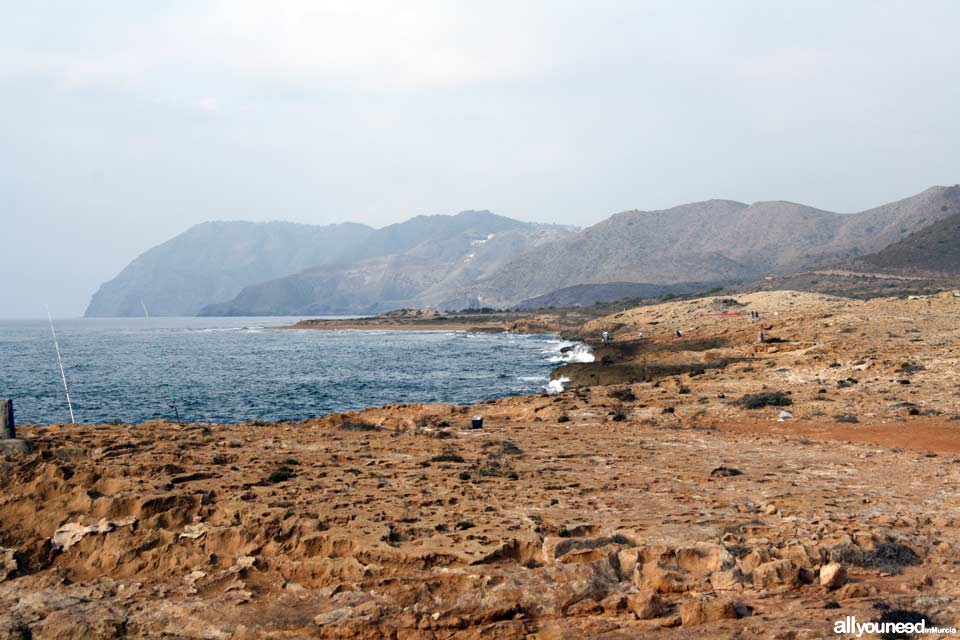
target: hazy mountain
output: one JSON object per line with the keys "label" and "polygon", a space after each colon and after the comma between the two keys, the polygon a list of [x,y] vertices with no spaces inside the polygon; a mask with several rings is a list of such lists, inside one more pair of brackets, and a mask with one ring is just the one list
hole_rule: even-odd
{"label": "hazy mountain", "polygon": [[944,217],[955,207],[960,187],[934,187],[915,196],[856,214],[837,214],[789,202],[759,202],[751,205],[725,200],[714,200],[684,205],[665,210],[646,212],[634,211],[617,214],[577,234],[533,249],[502,267],[465,293],[483,299],[491,306],[512,306],[523,300],[579,284],[630,282],[654,284],[747,280],[771,273],[782,273],[845,260],[879,250]]}
{"label": "hazy mountain", "polygon": [[744,281],[849,263],[858,258],[922,269],[952,260],[951,226],[931,226],[960,212],[960,186],[931,188],[915,196],[855,214],[838,214],[794,203],[777,201],[747,204],[726,200],[710,200],[657,211],[620,213],[580,232],[557,226],[528,224],[483,211],[468,211],[452,216],[421,216],[376,230],[356,224],[319,227],[285,224],[211,223],[194,228],[141,256],[95,295],[87,315],[140,315],[140,297],[154,314],[247,315],[372,313],[402,307],[430,306],[447,309],[545,304],[591,304],[628,290],[669,292],[711,283]]}
{"label": "hazy mountain", "polygon": [[[372,313],[407,306],[422,306],[441,299],[456,300],[452,294],[493,273],[496,269],[530,248],[568,235],[573,232],[557,226],[524,223],[487,212],[468,211],[452,216],[422,216],[375,231],[346,259],[337,264],[321,265],[293,275],[246,287],[232,301],[206,306],[200,315],[327,314]],[[469,306],[473,300],[465,298],[461,306]]]}
{"label": "hazy mountain", "polygon": [[278,222],[262,223],[240,222],[208,222],[196,226],[139,256],[112,280],[102,285],[94,295],[86,311],[85,316],[139,316],[144,314],[141,299],[151,315],[182,316],[195,315],[204,305],[233,298],[244,286],[337,260],[349,252],[373,232],[373,228],[353,223],[317,226]]}

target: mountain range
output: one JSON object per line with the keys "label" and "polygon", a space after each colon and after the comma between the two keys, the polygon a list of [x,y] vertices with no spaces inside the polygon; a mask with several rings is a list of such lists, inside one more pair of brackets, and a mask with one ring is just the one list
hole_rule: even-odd
{"label": "mountain range", "polygon": [[[746,203],[714,199],[659,211],[624,211],[586,229],[526,223],[483,211],[468,211],[455,215],[420,216],[379,229],[357,224],[315,226],[284,223],[213,222],[199,225],[141,255],[94,295],[86,316],[141,315],[145,305],[154,315],[322,315],[375,313],[395,308],[427,306],[446,309],[592,303],[625,292],[688,292],[697,286],[748,280],[837,264],[918,270],[959,271],[956,239],[960,229],[960,186],[934,187],[914,196],[858,213],[839,214],[785,201]],[[917,247],[934,246],[933,253]]]}
{"label": "mountain range", "polygon": [[452,216],[422,216],[377,230],[358,245],[348,261],[322,265],[288,276],[247,286],[231,301],[204,307],[200,315],[306,315],[365,314],[412,306],[454,306],[458,308],[471,306],[476,298],[458,292],[468,291],[478,282],[487,278],[515,257],[542,244],[550,244],[574,232],[559,226],[524,223],[484,211],[468,211]]}

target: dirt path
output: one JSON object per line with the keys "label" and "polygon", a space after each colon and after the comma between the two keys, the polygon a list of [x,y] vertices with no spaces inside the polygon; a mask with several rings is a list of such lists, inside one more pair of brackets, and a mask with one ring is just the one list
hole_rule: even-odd
{"label": "dirt path", "polygon": [[868,422],[853,424],[834,422],[817,422],[798,420],[773,423],[769,420],[748,420],[723,422],[715,426],[722,432],[777,435],[820,441],[834,441],[870,444],[897,449],[944,454],[960,455],[960,421],[942,417],[919,417],[899,422]]}

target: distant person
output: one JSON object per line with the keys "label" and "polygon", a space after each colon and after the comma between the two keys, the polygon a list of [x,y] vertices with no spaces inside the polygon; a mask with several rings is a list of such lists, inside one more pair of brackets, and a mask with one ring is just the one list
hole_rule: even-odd
{"label": "distant person", "polygon": [[680,328],[677,328],[675,332],[675,336],[676,338],[680,338],[683,337],[683,334]]}
{"label": "distant person", "polygon": [[602,334],[602,342],[606,344],[609,340],[609,334],[607,331],[603,331]]}

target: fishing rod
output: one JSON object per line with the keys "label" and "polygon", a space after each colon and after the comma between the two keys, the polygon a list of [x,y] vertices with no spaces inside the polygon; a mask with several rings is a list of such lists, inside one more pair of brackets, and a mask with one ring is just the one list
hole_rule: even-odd
{"label": "fishing rod", "polygon": [[[182,419],[177,404],[175,393],[171,385],[170,394],[170,401],[167,406],[174,411],[178,425],[183,426]],[[142,297],[140,299],[140,303],[143,310],[145,319],[149,321],[151,317],[149,313]],[[164,349],[158,344],[158,350],[162,359],[164,355]],[[153,323],[149,323],[152,327]]]}
{"label": "fishing rod", "polygon": [[58,340],[50,310],[47,307],[47,313],[53,338],[59,367],[62,381],[65,392],[71,423],[76,424],[66,377],[61,352],[59,346]]}

